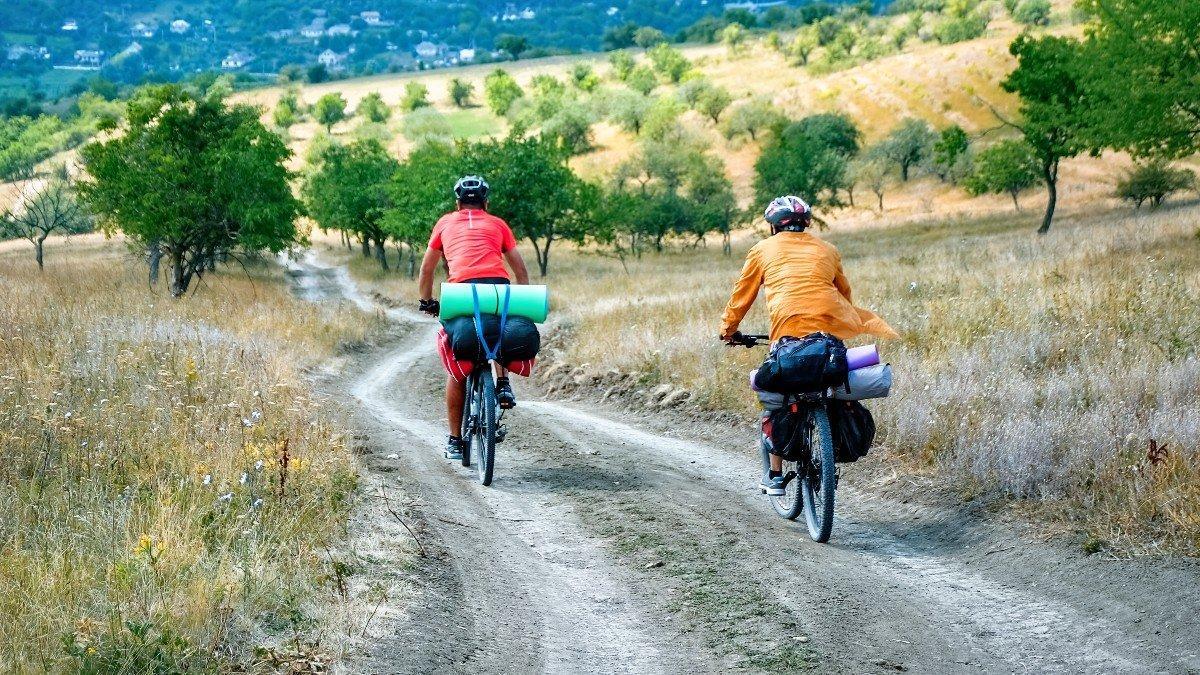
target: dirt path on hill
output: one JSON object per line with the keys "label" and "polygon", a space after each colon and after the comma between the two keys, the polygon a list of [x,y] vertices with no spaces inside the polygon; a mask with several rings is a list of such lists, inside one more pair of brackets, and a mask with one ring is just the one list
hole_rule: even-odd
{"label": "dirt path on hill", "polygon": [[[812,544],[802,525],[777,518],[757,490],[757,459],[747,448],[721,447],[653,431],[617,411],[592,412],[583,404],[541,400],[532,382],[516,382],[521,404],[508,419],[509,437],[497,450],[496,483],[484,489],[472,471],[441,458],[445,419],[439,396],[444,376],[432,350],[435,323],[394,308],[389,316],[408,329],[406,336],[330,384],[354,410],[355,424],[370,439],[363,451],[366,484],[409,496],[405,511],[428,553],[397,572],[390,583],[405,590],[376,625],[378,638],[347,669],[353,672],[645,672],[786,671],[810,667],[825,672],[1200,672],[1200,563],[1174,560],[1102,560],[963,512],[897,504],[872,497],[846,481],[840,491],[833,543]],[[309,262],[292,266],[297,288],[315,302],[347,297],[366,309],[375,309],[343,271]],[[408,535],[387,513],[365,510],[356,523],[357,546],[394,551]]]}

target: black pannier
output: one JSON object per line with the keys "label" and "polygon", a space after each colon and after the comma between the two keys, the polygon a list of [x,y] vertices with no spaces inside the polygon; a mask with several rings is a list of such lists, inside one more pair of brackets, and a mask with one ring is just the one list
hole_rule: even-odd
{"label": "black pannier", "polygon": [[867,455],[876,434],[876,427],[870,411],[857,401],[830,400],[827,407],[834,444],[835,458],[838,463],[853,462]]}
{"label": "black pannier", "polygon": [[792,405],[786,405],[771,412],[769,416],[769,425],[770,453],[779,456],[788,461],[798,461],[807,454],[809,436],[807,427],[808,415],[804,413],[794,411]]}
{"label": "black pannier", "polygon": [[754,383],[755,387],[764,391],[789,394],[810,393],[819,392],[831,387],[844,386],[849,371],[845,345],[840,339],[826,333],[815,333],[801,338],[783,337],[755,374]]}
{"label": "black pannier", "polygon": [[[527,360],[535,358],[540,348],[540,335],[533,321],[524,317],[509,315],[505,324],[500,359],[504,363]],[[451,348],[455,358],[462,360],[475,360],[483,358],[484,352],[477,336],[473,317],[463,316],[443,321],[443,325],[450,339]],[[485,338],[493,347],[500,336],[500,320],[498,315],[484,313],[481,317]]]}

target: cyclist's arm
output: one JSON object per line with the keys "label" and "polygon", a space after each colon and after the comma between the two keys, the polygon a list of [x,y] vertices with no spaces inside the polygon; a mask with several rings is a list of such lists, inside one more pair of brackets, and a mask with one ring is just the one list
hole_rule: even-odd
{"label": "cyclist's arm", "polygon": [[757,250],[752,249],[748,254],[739,279],[736,283],[730,300],[725,309],[722,322],[720,337],[726,340],[736,332],[741,321],[756,299],[762,282],[763,271]]}
{"label": "cyclist's arm", "polygon": [[519,285],[527,285],[529,282],[529,274],[525,263],[519,251],[515,248],[504,252],[504,256],[515,277],[515,283]]}
{"label": "cyclist's arm", "polygon": [[422,262],[418,282],[419,299],[424,300],[431,300],[433,297],[433,287],[434,273],[439,262],[443,256],[442,251],[435,249],[431,247],[426,250]]}

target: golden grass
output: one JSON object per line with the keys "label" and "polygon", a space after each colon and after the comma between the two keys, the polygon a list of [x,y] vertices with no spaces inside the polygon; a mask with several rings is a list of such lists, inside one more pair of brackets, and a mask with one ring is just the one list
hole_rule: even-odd
{"label": "golden grass", "polygon": [[89,242],[48,250],[47,270],[39,275],[25,250],[0,252],[0,443],[6,450],[0,470],[0,659],[7,669],[104,672],[167,672],[234,669],[252,665],[254,646],[310,635],[321,623],[327,604],[325,548],[340,539],[356,482],[355,468],[341,430],[306,384],[301,370],[378,330],[377,321],[346,310],[324,309],[290,298],[273,267],[211,276],[195,295],[176,301],[147,289],[142,266],[130,264],[116,245]]}

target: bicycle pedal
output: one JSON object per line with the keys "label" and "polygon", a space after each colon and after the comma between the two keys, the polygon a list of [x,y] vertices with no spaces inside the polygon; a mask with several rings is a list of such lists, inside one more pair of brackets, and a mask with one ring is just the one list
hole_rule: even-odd
{"label": "bicycle pedal", "polygon": [[494,436],[496,444],[502,442],[506,437],[507,433],[507,429],[505,425],[500,425],[496,428]]}

